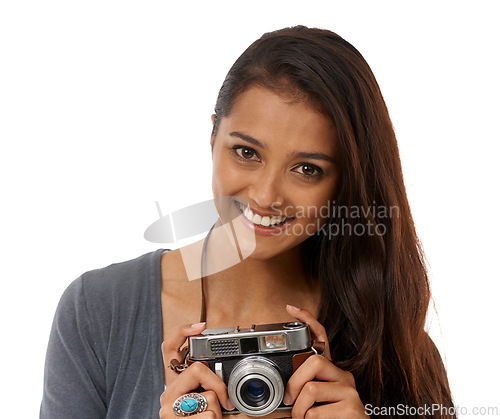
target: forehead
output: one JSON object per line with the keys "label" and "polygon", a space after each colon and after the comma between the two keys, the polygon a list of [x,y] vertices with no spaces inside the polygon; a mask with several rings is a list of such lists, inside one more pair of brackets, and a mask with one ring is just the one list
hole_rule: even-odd
{"label": "forehead", "polygon": [[271,146],[278,143],[280,147],[288,147],[303,151],[308,151],[303,149],[312,147],[317,151],[334,154],[338,149],[337,130],[332,121],[310,104],[304,97],[279,94],[275,91],[258,86],[253,86],[246,90],[237,97],[229,114],[221,122],[222,131],[238,131],[252,136]]}

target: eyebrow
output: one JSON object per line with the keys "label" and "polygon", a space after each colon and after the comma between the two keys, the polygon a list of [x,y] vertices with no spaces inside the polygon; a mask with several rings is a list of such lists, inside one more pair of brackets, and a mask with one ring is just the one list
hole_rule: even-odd
{"label": "eyebrow", "polygon": [[237,137],[246,141],[263,149],[267,148],[265,146],[265,145],[258,140],[250,136],[243,134],[239,132],[230,132],[229,135]]}
{"label": "eyebrow", "polygon": [[[292,152],[290,156],[293,156],[310,159],[319,160],[323,160],[335,164],[335,161],[329,156],[323,153],[309,152]],[[263,143],[256,139],[250,136],[243,134],[239,132],[234,131],[229,133],[229,135],[239,138],[250,143],[263,149],[266,149],[266,147]]]}

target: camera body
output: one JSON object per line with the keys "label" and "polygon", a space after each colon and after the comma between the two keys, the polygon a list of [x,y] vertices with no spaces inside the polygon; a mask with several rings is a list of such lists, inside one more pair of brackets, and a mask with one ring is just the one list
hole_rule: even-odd
{"label": "camera body", "polygon": [[218,329],[207,329],[200,335],[189,337],[189,361],[202,361],[223,380],[227,385],[229,396],[237,411],[229,412],[222,410],[226,414],[242,412],[250,416],[262,416],[268,414],[277,409],[290,409],[282,401],[286,385],[293,372],[310,356],[316,353],[312,347],[312,341],[308,325],[300,322],[290,322],[260,325],[253,325],[247,329],[237,327]]}

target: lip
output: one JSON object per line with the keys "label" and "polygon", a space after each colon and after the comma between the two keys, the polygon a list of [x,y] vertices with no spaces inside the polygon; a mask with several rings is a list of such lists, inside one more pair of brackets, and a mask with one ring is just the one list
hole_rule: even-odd
{"label": "lip", "polygon": [[[277,235],[281,232],[287,228],[295,221],[295,217],[290,218],[286,223],[278,227],[266,227],[257,225],[247,219],[241,210],[238,202],[235,200],[234,204],[237,210],[241,217],[239,217],[244,225],[256,234],[264,236],[268,236]],[[262,214],[256,213],[260,215]]]}

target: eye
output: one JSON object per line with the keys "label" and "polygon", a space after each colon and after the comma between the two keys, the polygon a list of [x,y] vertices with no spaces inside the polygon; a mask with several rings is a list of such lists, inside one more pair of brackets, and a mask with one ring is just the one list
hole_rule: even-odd
{"label": "eye", "polygon": [[253,148],[245,146],[234,146],[232,149],[234,154],[239,158],[242,160],[258,161],[258,157],[256,152]]}
{"label": "eye", "polygon": [[314,178],[321,177],[324,173],[322,169],[317,166],[314,165],[309,163],[303,163],[298,166],[295,167],[299,170],[295,170],[295,171],[302,176],[306,178]]}

